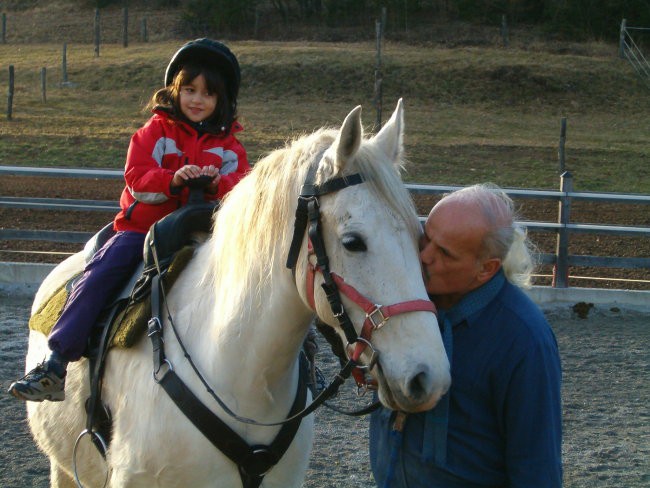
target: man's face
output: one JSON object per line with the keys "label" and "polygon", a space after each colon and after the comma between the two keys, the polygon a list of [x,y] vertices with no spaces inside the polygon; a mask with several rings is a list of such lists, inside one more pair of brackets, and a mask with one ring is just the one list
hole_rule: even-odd
{"label": "man's face", "polygon": [[483,266],[480,257],[481,245],[486,229],[486,224],[479,210],[475,207],[459,201],[443,201],[433,208],[426,222],[420,245],[420,256],[423,266],[423,273],[427,292],[437,298],[436,303],[443,308],[447,308],[458,302],[466,294],[484,283]]}

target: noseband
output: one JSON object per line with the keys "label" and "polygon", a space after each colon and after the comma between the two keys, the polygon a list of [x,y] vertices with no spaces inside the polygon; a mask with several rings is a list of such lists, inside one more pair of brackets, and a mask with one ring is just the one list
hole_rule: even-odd
{"label": "noseband", "polygon": [[[352,373],[359,388],[367,389],[371,386],[365,377],[364,371],[370,371],[375,365],[379,357],[379,351],[371,345],[371,336],[374,331],[383,327],[391,317],[403,313],[421,311],[436,313],[435,305],[429,300],[419,299],[401,302],[391,305],[379,305],[368,299],[352,286],[345,282],[343,278],[330,270],[329,263],[322,232],[319,197],[359,184],[364,181],[360,173],[331,179],[320,185],[314,184],[315,168],[311,168],[299,197],[294,227],[294,232],[286,264],[295,273],[296,263],[308,223],[308,264],[306,284],[308,300],[313,311],[316,312],[314,282],[316,272],[321,272],[324,281],[321,285],[325,293],[331,309],[345,335],[347,341],[346,352],[348,358],[355,366]],[[360,336],[356,331],[341,299],[341,293],[358,306],[366,313]],[[358,361],[366,348],[370,349],[370,359],[364,366]]]}

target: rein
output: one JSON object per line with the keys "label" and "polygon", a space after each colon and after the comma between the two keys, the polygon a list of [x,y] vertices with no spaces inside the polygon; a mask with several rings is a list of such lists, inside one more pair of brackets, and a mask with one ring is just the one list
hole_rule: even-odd
{"label": "rein", "polygon": [[[330,383],[310,404],[306,406],[306,385],[304,357],[300,358],[300,376],[296,397],[287,418],[283,421],[263,423],[238,415],[232,411],[210,386],[191,358],[183,343],[168,309],[155,245],[151,247],[158,274],[153,277],[151,298],[152,316],[148,325],[148,335],[152,341],[154,369],[153,377],[163,388],[178,407],[202,434],[237,465],[245,488],[256,488],[261,484],[263,477],[280,459],[291,443],[300,425],[300,421],[337,393],[339,388],[352,373],[359,388],[368,390],[371,386],[365,379],[364,371],[372,369],[378,361],[379,353],[370,342],[372,332],[381,328],[394,315],[415,311],[435,312],[435,306],[428,300],[412,300],[386,306],[374,304],[330,269],[322,232],[319,197],[362,183],[364,178],[358,174],[331,179],[320,185],[313,184],[316,168],[312,167],[302,188],[297,205],[293,236],[286,264],[295,277],[295,268],[306,230],[308,235],[309,261],[307,283],[310,305],[315,312],[314,285],[315,272],[320,272],[325,282],[321,284],[333,313],[346,337],[348,361]],[[163,306],[175,337],[186,359],[207,391],[227,415],[240,422],[258,426],[283,426],[270,446],[251,446],[200,401],[175,372],[172,364],[165,354],[161,314]],[[365,311],[366,317],[359,336],[341,300],[341,293]],[[341,412],[350,415],[364,415],[379,407],[379,401],[358,412]],[[363,366],[359,359],[367,347],[371,350],[370,361]]]}

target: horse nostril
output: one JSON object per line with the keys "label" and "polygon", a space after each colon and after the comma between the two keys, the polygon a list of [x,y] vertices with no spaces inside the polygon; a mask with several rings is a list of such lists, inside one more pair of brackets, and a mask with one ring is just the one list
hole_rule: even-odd
{"label": "horse nostril", "polygon": [[413,398],[419,398],[428,394],[430,377],[428,373],[428,368],[423,367],[420,372],[414,375],[408,383],[408,391],[409,395]]}

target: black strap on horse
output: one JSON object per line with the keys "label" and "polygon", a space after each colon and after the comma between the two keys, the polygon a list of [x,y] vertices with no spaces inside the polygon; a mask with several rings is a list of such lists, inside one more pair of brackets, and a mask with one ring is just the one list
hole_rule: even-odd
{"label": "black strap on horse", "polygon": [[104,459],[112,436],[112,420],[111,415],[101,401],[101,394],[107,354],[112,340],[111,325],[120,308],[118,303],[114,303],[106,314],[104,320],[100,323],[102,331],[98,345],[89,352],[90,395],[85,404],[87,416],[85,429],[79,437],[77,441],[84,435],[90,435],[93,443]]}
{"label": "black strap on horse", "polygon": [[343,306],[338,289],[331,276],[328,259],[320,225],[320,212],[319,197],[341,190],[348,187],[363,183],[363,177],[358,173],[329,180],[319,185],[313,183],[317,167],[313,166],[310,170],[302,187],[296,211],[293,237],[287,260],[286,267],[291,269],[294,274],[297,260],[306,230],[311,241],[316,255],[318,265],[322,272],[324,279],[322,286],[333,313],[339,322],[349,344],[357,342],[358,336],[348,315]]}
{"label": "black strap on horse", "polygon": [[[114,320],[122,310],[123,301],[114,299],[94,328],[102,330],[98,340],[91,340],[92,344],[88,347],[90,394],[85,403],[86,415],[86,428],[77,439],[77,444],[83,436],[90,435],[93,443],[104,458],[112,437],[112,422],[111,413],[102,402],[101,395],[107,355],[115,334],[119,329],[119,324],[113,325]],[[203,197],[203,189],[213,178],[206,176],[201,176],[187,181],[190,192],[187,205],[164,220],[170,228],[165,230],[167,236],[171,235],[172,239],[166,239],[163,254],[165,258],[165,267],[169,266],[174,253],[180,249],[187,239],[187,235],[193,231],[209,231],[212,219],[207,217],[218,207],[219,202],[205,203]],[[88,251],[90,257],[101,248],[114,232],[112,223],[106,226],[91,239]],[[158,274],[160,274],[160,263],[156,262]],[[137,290],[135,290],[129,300],[133,300]],[[172,219],[175,214],[179,218]],[[91,339],[97,338],[91,334]]]}
{"label": "black strap on horse", "polygon": [[[152,342],[154,359],[154,377],[181,411],[212,444],[238,466],[244,488],[257,488],[261,483],[265,474],[280,460],[292,442],[300,425],[300,419],[283,424],[278,434],[270,445],[250,445],[215,414],[203,404],[174,371],[171,364],[165,355],[160,312],[162,306],[160,282],[160,277],[156,275],[153,279],[152,288],[152,310],[153,316],[149,323],[149,336]],[[298,389],[288,417],[293,416],[305,407],[307,396],[307,370],[306,357],[300,357]]]}
{"label": "black strap on horse", "polygon": [[[291,269],[294,276],[298,257],[306,231],[311,242],[316,256],[317,264],[324,278],[324,282],[321,286],[325,293],[331,309],[346,337],[348,344],[354,344],[358,339],[358,335],[355,330],[348,314],[343,305],[338,288],[332,277],[322,232],[321,225],[319,197],[341,190],[348,187],[363,183],[363,177],[357,173],[328,180],[320,185],[314,184],[317,166],[312,166],[307,174],[305,182],[301,189],[295,216],[294,231],[286,264],[287,268]],[[375,402],[359,411],[346,411],[333,406],[327,403],[326,398],[320,403],[325,403],[330,409],[349,416],[362,416],[370,413],[379,407],[381,403]],[[346,372],[345,380],[357,364],[348,358],[346,364],[342,355],[337,354],[341,362],[343,368],[335,379],[342,377],[342,372]],[[335,342],[329,333],[325,335],[320,327],[319,330],[330,344],[335,353],[341,348],[341,344]]]}
{"label": "black strap on horse", "polygon": [[[354,368],[359,365],[354,361],[349,360],[326,388],[322,390],[310,404],[302,410],[281,421],[263,423],[252,419],[240,416],[233,412],[214,391],[194,363],[190,355],[184,346],[170,315],[169,318],[170,326],[186,358],[197,376],[203,384],[207,391],[223,410],[234,419],[243,423],[260,426],[277,426],[299,420],[312,413],[329,399],[336,395],[340,387],[351,374]],[[307,185],[303,193],[312,193],[316,195],[334,192],[349,186],[361,183],[361,178],[359,174],[331,180],[319,186]],[[162,323],[159,318],[160,310],[156,305],[152,311],[151,332],[156,334],[158,329],[162,330]],[[156,351],[156,347],[154,344],[154,362],[156,366],[156,375],[162,367],[170,366],[167,360]],[[151,247],[154,268],[158,267],[159,258],[156,254],[157,248],[155,242]],[[164,288],[159,286],[151,288],[162,295],[162,301],[160,306],[165,303]],[[350,334],[355,333],[351,323],[348,318]],[[156,232],[150,235],[151,241],[156,241]],[[313,170],[311,170],[309,180],[313,179]],[[303,232],[306,225],[305,221]]]}

